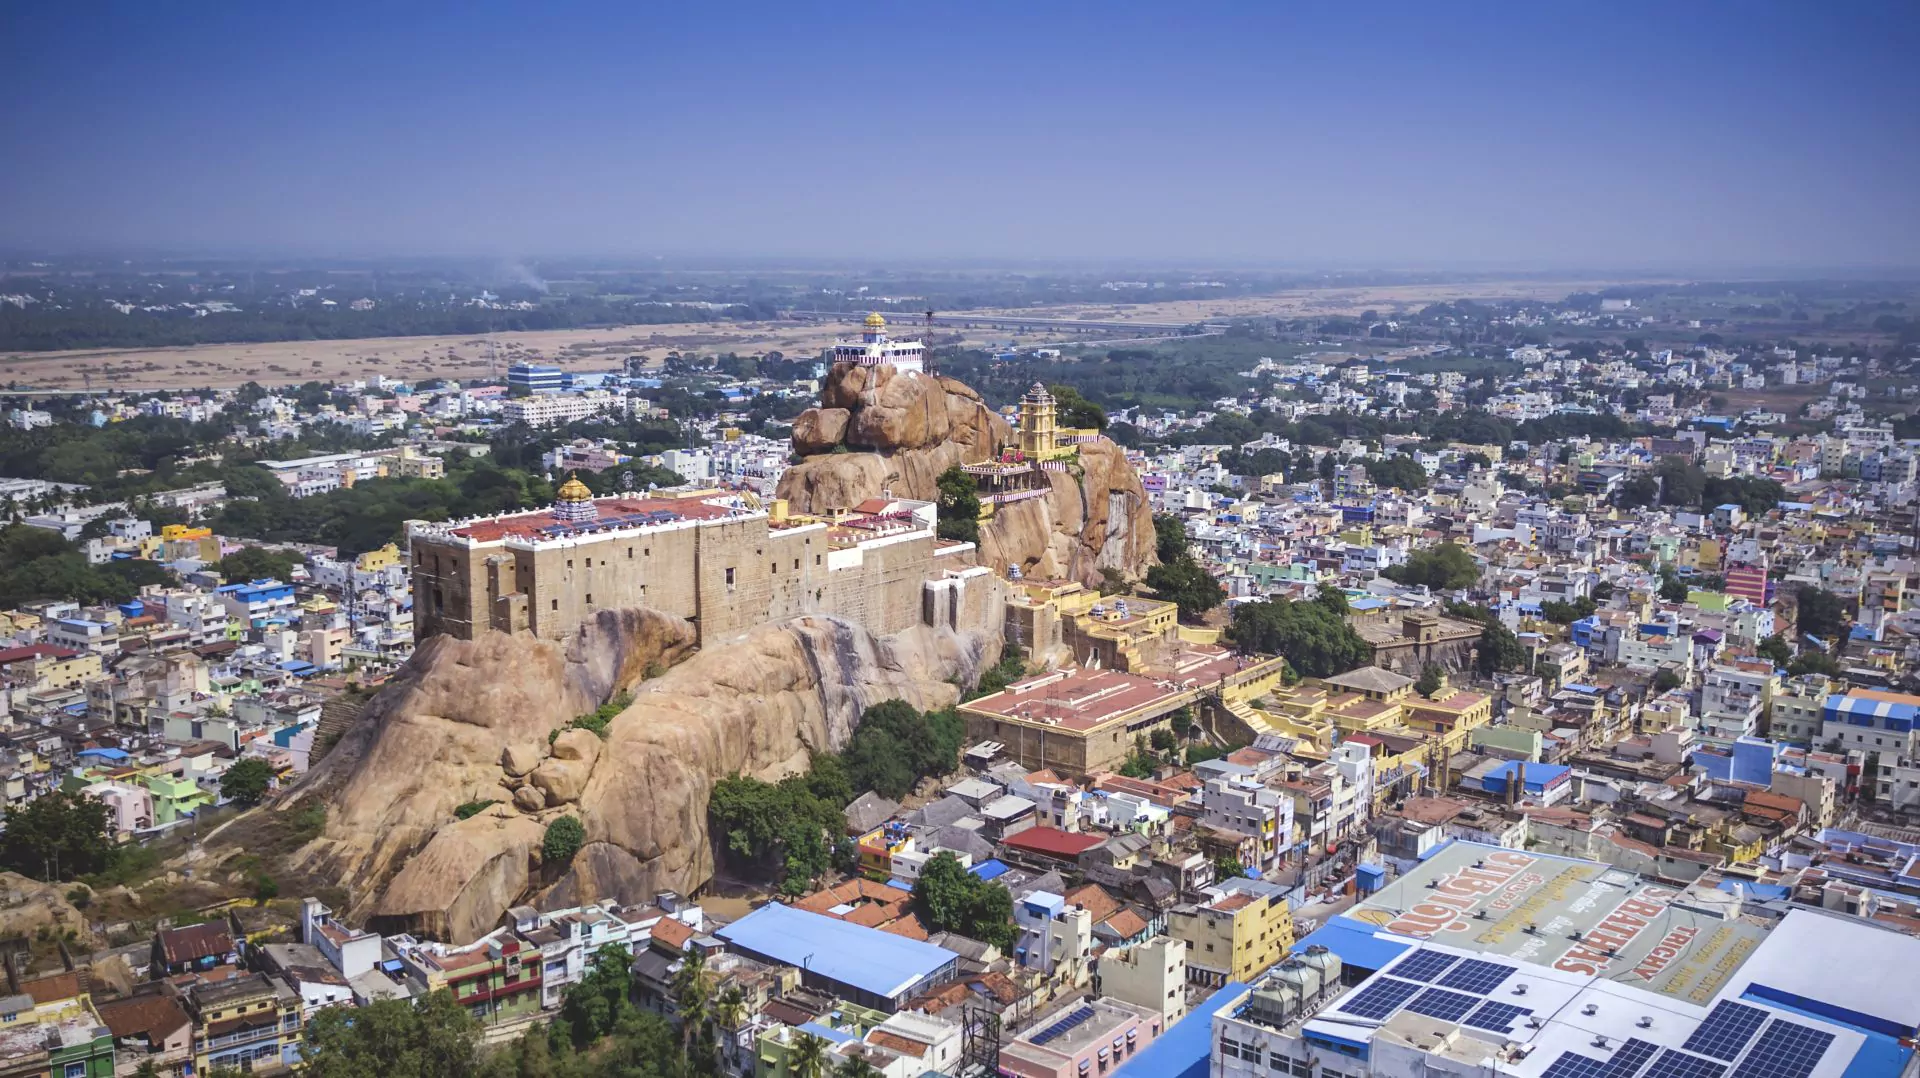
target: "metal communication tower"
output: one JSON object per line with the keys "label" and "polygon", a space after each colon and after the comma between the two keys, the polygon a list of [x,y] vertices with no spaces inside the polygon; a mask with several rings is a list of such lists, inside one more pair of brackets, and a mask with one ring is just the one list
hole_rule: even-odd
{"label": "metal communication tower", "polygon": [[975,1004],[965,1008],[963,1023],[963,1060],[961,1070],[962,1078],[995,1078],[999,1073],[1000,1031],[1000,1019],[997,1013],[987,1006]]}

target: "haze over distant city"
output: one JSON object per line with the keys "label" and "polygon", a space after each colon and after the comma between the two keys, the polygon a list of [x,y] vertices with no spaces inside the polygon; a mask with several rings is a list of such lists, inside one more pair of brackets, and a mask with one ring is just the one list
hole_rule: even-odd
{"label": "haze over distant city", "polygon": [[272,254],[1220,260],[1277,264],[1761,269],[1907,266],[1920,239],[1920,94],[1910,72],[1920,23],[1914,4],[1464,5],[1368,8],[1097,6],[607,5],[359,6],[174,9],[129,4],[16,6],[0,18],[0,84],[12,164],[0,177],[0,247],[55,252],[123,250]]}

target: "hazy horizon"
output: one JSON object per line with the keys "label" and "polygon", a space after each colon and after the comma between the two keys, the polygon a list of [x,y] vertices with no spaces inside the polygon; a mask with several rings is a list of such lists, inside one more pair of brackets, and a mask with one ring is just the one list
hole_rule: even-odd
{"label": "hazy horizon", "polygon": [[139,6],[15,9],[0,17],[0,82],[13,106],[1,122],[17,159],[0,178],[0,248],[37,252],[178,252],[184,257],[511,258],[714,264],[1149,266],[1323,272],[1884,274],[1920,263],[1920,95],[1909,72],[1920,16],[1911,5],[1735,5],[1311,10],[976,6],[960,9],[743,7],[657,11],[598,4],[539,11],[517,7],[164,10]]}

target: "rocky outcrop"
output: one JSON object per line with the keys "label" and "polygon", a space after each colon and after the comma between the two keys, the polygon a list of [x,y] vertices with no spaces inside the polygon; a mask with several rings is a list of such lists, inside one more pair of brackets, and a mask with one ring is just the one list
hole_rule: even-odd
{"label": "rocky outcrop", "polygon": [[75,933],[74,942],[81,950],[96,943],[87,918],[67,897],[68,893],[90,891],[82,885],[42,883],[12,872],[0,872],[0,938],[28,940],[63,939],[68,932]]}
{"label": "rocky outcrop", "polygon": [[[777,492],[800,513],[820,513],[851,506],[887,491],[902,497],[935,500],[938,476],[952,466],[989,459],[1015,440],[1013,431],[969,386],[949,378],[901,374],[891,367],[870,368],[843,364],[835,367],[823,386],[821,406],[802,414],[794,423],[793,447],[804,459],[783,473]],[[1001,573],[1012,564],[1028,575],[1100,583],[1103,568],[1137,578],[1155,561],[1151,510],[1140,482],[1118,447],[1103,438],[1080,446],[1080,460],[1065,470],[1044,472],[1050,494],[1001,507],[982,527],[979,560]]]}
{"label": "rocky outcrop", "polygon": [[1003,574],[1009,566],[1018,566],[1025,577],[1078,580],[1093,586],[1101,583],[1103,569],[1113,568],[1130,578],[1139,578],[1157,560],[1151,509],[1141,483],[1119,447],[1104,439],[1082,444],[1078,464],[1066,471],[1044,472],[1050,486],[1049,496],[1002,505],[980,528],[980,562]]}
{"label": "rocky outcrop", "polygon": [[[644,901],[663,888],[693,892],[713,871],[704,810],[714,781],[736,772],[772,779],[803,770],[813,752],[843,748],[862,709],[896,697],[922,707],[944,706],[999,653],[998,625],[975,634],[920,628],[882,639],[838,618],[810,617],[759,629],[635,685],[639,670],[684,653],[677,620],[647,611],[605,612],[566,648],[534,638],[491,633],[474,642],[437,637],[422,645],[403,677],[374,700],[351,748],[328,757],[334,773],[310,780],[307,797],[323,792],[332,809],[325,834],[303,853],[307,866],[350,883],[350,914],[383,931],[404,930],[452,940],[472,939],[494,925],[507,906],[533,898],[560,905],[597,900]],[[538,863],[545,826],[562,813],[579,817],[586,829],[587,845],[567,867]],[[635,697],[600,736],[582,728],[555,731],[627,686]],[[465,820],[453,818],[456,806],[483,799],[500,802]]]}

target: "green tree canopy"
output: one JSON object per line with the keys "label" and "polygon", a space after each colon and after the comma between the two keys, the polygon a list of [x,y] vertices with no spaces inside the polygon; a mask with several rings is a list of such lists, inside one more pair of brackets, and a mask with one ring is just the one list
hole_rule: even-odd
{"label": "green tree canopy", "polygon": [[1415,692],[1422,696],[1431,697],[1442,685],[1445,672],[1438,664],[1428,663],[1423,666],[1421,674],[1413,686]]}
{"label": "green tree canopy", "polygon": [[1468,588],[1477,583],[1481,575],[1481,567],[1467,549],[1455,543],[1446,542],[1414,551],[1403,565],[1390,567],[1380,573],[1389,579],[1408,586],[1425,586],[1436,591]]}
{"label": "green tree canopy", "polygon": [[1158,560],[1163,563],[1171,562],[1185,555],[1189,548],[1184,522],[1179,516],[1169,513],[1160,513],[1153,516],[1156,538],[1156,552]]}
{"label": "green tree canopy", "polygon": [[1086,399],[1077,388],[1062,384],[1055,384],[1048,387],[1055,400],[1056,420],[1059,427],[1068,428],[1105,430],[1108,422],[1104,410]]}
{"label": "green tree canopy", "polygon": [[1844,640],[1851,629],[1852,619],[1846,602],[1835,593],[1813,586],[1802,586],[1797,593],[1796,628],[1800,633],[1829,641]]}
{"label": "green tree canopy", "polygon": [[109,868],[118,857],[111,836],[111,811],[102,801],[85,795],[55,790],[18,806],[5,809],[5,833],[0,835],[0,867],[40,880],[62,881]]}
{"label": "green tree canopy", "polygon": [[546,828],[542,842],[542,857],[545,864],[554,868],[565,868],[585,843],[585,830],[579,819],[570,815],[564,815],[554,819]]}
{"label": "green tree canopy", "polygon": [[221,778],[221,796],[248,807],[257,805],[263,800],[271,785],[274,776],[271,767],[263,760],[257,757],[246,757],[232,764]]}
{"label": "green tree canopy", "polygon": [[1217,580],[1185,552],[1170,560],[1164,560],[1148,569],[1144,583],[1161,599],[1173,602],[1177,606],[1181,617],[1190,621],[1197,620],[1226,599],[1226,593]]}
{"label": "green tree canopy", "polygon": [[981,508],[975,479],[956,465],[941,473],[936,482],[938,493],[938,535],[944,539],[975,543],[979,541],[978,520]]}
{"label": "green tree canopy", "polygon": [[1523,668],[1527,661],[1527,653],[1513,632],[1496,619],[1490,618],[1483,622],[1483,629],[1476,651],[1476,664],[1482,675],[1489,675],[1501,671],[1514,671]]}
{"label": "green tree canopy", "polygon": [[481,1070],[479,1022],[445,990],[434,992],[421,1001],[383,999],[358,1008],[324,1008],[314,1014],[303,1035],[304,1074],[324,1078],[466,1078]]}
{"label": "green tree canopy", "polygon": [[951,853],[941,852],[928,861],[914,887],[913,907],[923,922],[933,931],[952,931],[1008,951],[1015,940],[1011,896],[1004,886],[980,879],[961,865]]}
{"label": "green tree canopy", "polygon": [[1225,637],[1242,653],[1284,656],[1295,671],[1307,677],[1330,677],[1370,662],[1373,650],[1331,606],[1315,601],[1297,601],[1280,598],[1243,603],[1236,607]]}
{"label": "green tree canopy", "polygon": [[247,581],[272,578],[285,582],[290,580],[293,569],[304,564],[304,559],[296,553],[259,547],[245,547],[220,559],[216,569],[227,581]]}

